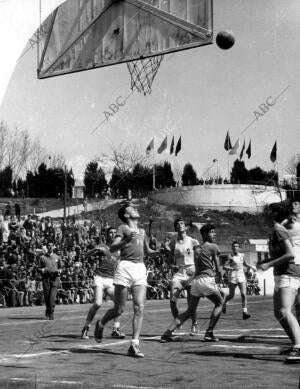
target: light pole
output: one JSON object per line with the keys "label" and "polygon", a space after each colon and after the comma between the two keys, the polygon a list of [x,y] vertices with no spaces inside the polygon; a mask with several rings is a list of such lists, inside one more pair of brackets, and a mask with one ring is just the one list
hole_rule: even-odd
{"label": "light pole", "polygon": [[66,206],[67,190],[67,168],[65,164],[64,171],[64,213],[63,211],[64,224],[66,224]]}

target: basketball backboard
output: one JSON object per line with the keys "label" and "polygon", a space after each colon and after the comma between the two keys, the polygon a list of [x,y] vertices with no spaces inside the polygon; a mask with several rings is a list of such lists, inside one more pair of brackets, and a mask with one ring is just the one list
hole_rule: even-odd
{"label": "basketball backboard", "polygon": [[40,29],[40,36],[38,72],[38,78],[44,78],[121,63],[164,54],[205,45],[212,43],[212,0],[68,0],[61,5],[45,20]]}

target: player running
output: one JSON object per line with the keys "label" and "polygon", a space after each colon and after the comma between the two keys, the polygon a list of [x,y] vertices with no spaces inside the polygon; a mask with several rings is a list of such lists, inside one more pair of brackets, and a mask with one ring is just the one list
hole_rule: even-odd
{"label": "player running", "polygon": [[253,270],[256,271],[256,268],[248,264],[244,258],[244,254],[239,252],[239,244],[237,241],[233,241],[232,246],[232,252],[228,258],[228,262],[223,266],[224,270],[229,270],[229,295],[225,299],[223,307],[223,313],[226,314],[226,304],[234,297],[236,288],[238,285],[240,292],[242,303],[242,318],[245,320],[250,318],[251,316],[247,311],[247,297],[246,292],[247,286],[246,279],[244,271],[244,266]]}
{"label": "player running", "polygon": [[274,203],[269,205],[265,212],[265,222],[273,226],[273,231],[269,241],[269,246],[270,260],[260,264],[259,269],[265,271],[273,266],[275,285],[273,298],[274,306],[274,313],[276,318],[285,331],[292,343],[292,347],[288,352],[286,362],[300,362],[300,327],[298,322],[293,313],[293,307],[295,303],[300,286],[300,268],[295,262],[295,255],[293,249],[292,243],[289,236],[288,230],[280,224],[286,218],[287,210],[284,204],[280,203]]}
{"label": "player running", "polygon": [[[183,219],[177,218],[174,223],[174,227],[177,233],[177,237],[171,241],[169,248],[170,248],[169,255],[169,264],[177,269],[177,272],[174,274],[170,284],[170,307],[174,319],[178,319],[179,311],[177,305],[177,301],[183,290],[187,290],[187,299],[190,300],[190,284],[195,271],[194,258],[194,247],[199,245],[199,241],[187,235],[187,228]],[[190,335],[198,335],[199,333],[197,326],[196,311],[191,313],[192,325]]]}
{"label": "player running", "polygon": [[196,310],[201,297],[207,297],[215,306],[211,314],[209,324],[204,337],[204,341],[216,342],[220,340],[214,336],[213,331],[222,313],[223,301],[223,297],[215,281],[216,271],[222,279],[223,273],[219,263],[219,257],[220,251],[217,245],[215,244],[216,238],[215,226],[212,224],[205,224],[200,230],[204,242],[194,248],[195,270],[195,274],[191,284],[190,296],[188,308],[185,312],[179,315],[161,337],[161,342],[166,342],[173,341],[174,339],[173,331],[184,323]]}
{"label": "player running", "polygon": [[119,218],[124,222],[118,229],[114,240],[111,246],[111,252],[120,251],[120,260],[114,276],[115,293],[114,302],[114,307],[106,312],[102,320],[97,320],[94,337],[97,342],[102,342],[104,326],[107,322],[121,315],[125,308],[128,295],[128,288],[130,288],[132,293],[134,314],[132,323],[133,329],[131,344],[126,355],[143,359],[144,355],[139,348],[139,336],[141,331],[143,319],[144,305],[146,296],[147,280],[146,268],[144,264],[144,250],[147,255],[152,254],[156,255],[158,253],[150,249],[146,240],[146,234],[144,230],[138,227],[138,223],[140,216],[138,212],[131,203],[126,203],[120,209],[118,213]]}
{"label": "player running", "polygon": [[[81,339],[89,339],[88,333],[92,322],[97,312],[107,297],[111,298],[113,301],[115,289],[113,283],[114,272],[118,264],[118,261],[111,254],[107,245],[99,244],[99,238],[96,238],[96,247],[86,253],[85,258],[96,257],[97,265],[95,272],[94,282],[93,286],[94,290],[94,302],[88,312],[84,326],[81,333]],[[120,322],[115,319],[111,336],[118,339],[124,339],[125,335],[120,330]],[[116,231],[112,228],[108,230],[108,235],[111,235],[111,231]]]}

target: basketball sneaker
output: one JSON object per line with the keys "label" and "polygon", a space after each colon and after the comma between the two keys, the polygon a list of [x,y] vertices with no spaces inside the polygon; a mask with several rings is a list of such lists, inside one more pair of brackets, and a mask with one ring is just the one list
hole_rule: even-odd
{"label": "basketball sneaker", "polygon": [[207,330],[204,337],[204,341],[209,342],[217,342],[220,340],[216,337],[215,337],[212,330]]}
{"label": "basketball sneaker", "polygon": [[119,328],[113,328],[113,330],[111,334],[111,337],[117,339],[123,339],[127,336],[125,334],[121,332]]}
{"label": "basketball sneaker", "polygon": [[168,330],[166,330],[163,334],[160,339],[160,343],[165,343],[174,341],[174,333],[172,331]]}
{"label": "basketball sneaker", "polygon": [[293,347],[292,351],[288,354],[285,360],[285,361],[289,363],[290,362],[300,362],[300,348],[296,347]]}
{"label": "basketball sneaker", "polygon": [[127,355],[131,357],[140,358],[144,358],[144,354],[140,351],[139,346],[135,344],[131,344],[131,345],[128,350]]}
{"label": "basketball sneaker", "polygon": [[97,343],[101,343],[102,342],[104,327],[100,325],[100,321],[99,319],[96,323],[96,324],[94,332],[94,338]]}
{"label": "basketball sneaker", "polygon": [[84,326],[81,332],[81,339],[89,339],[88,330],[89,332],[90,326]]}
{"label": "basketball sneaker", "polygon": [[198,336],[200,335],[200,331],[197,324],[193,325],[192,325],[190,333],[190,336]]}
{"label": "basketball sneaker", "polygon": [[250,318],[251,316],[249,313],[245,312],[243,312],[243,320],[246,320]]}

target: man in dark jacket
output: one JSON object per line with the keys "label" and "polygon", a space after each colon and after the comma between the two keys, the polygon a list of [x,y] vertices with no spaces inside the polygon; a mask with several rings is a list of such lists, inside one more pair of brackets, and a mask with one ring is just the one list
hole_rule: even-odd
{"label": "man in dark jacket", "polygon": [[54,315],[55,303],[57,294],[58,278],[59,273],[57,265],[59,258],[53,251],[54,247],[53,243],[49,242],[47,246],[47,250],[48,250],[46,254],[41,256],[40,263],[40,271],[42,275],[43,288],[46,308],[45,316],[50,320],[54,320]]}

